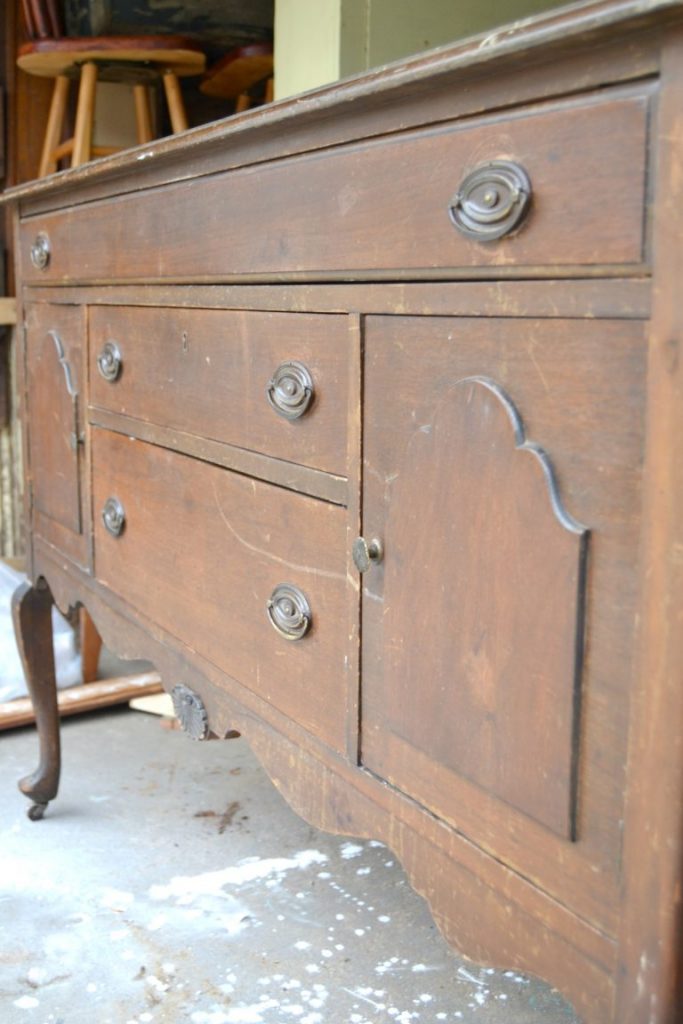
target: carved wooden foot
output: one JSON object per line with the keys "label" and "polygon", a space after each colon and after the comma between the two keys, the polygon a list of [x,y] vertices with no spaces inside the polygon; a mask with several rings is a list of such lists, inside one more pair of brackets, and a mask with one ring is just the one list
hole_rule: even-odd
{"label": "carved wooden foot", "polygon": [[53,601],[49,588],[44,584],[34,587],[24,582],[15,591],[12,601],[14,628],[36,718],[40,748],[40,762],[36,771],[19,782],[19,788],[33,803],[27,814],[32,821],[42,818],[48,803],[57,795],[60,773],[60,741],[51,613]]}

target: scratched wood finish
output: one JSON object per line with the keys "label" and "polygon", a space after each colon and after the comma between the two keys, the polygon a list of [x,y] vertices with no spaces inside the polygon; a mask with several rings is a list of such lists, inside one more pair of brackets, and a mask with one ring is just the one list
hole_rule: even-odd
{"label": "scratched wood finish", "polygon": [[95,296],[89,288],[67,287],[57,290],[47,287],[31,289],[32,300],[70,304],[125,305],[243,310],[345,313],[349,310],[362,310],[364,314],[449,315],[492,317],[504,313],[505,317],[598,318],[648,319],[650,311],[650,279],[645,275],[641,278],[597,279],[574,279],[569,288],[564,280],[520,281],[487,281],[361,284],[233,285],[151,285],[142,290],[136,286],[99,286]]}
{"label": "scratched wood finish", "polygon": [[[46,270],[27,269],[28,283],[149,279],[340,273],[379,272],[388,276],[438,268],[639,263],[643,258],[643,210],[648,100],[639,95],[627,98],[600,98],[544,111],[402,135],[282,162],[205,178],[199,189],[194,182],[122,197],[113,203],[97,203],[38,218],[22,228],[22,251],[28,252],[37,232],[48,233],[53,254]],[[517,235],[484,245],[464,238],[449,221],[448,204],[465,176],[476,167],[497,158],[513,159],[524,167],[532,180],[533,198],[528,220]],[[213,229],[217,209],[230,225],[229,243]],[[254,231],[252,213],[255,209],[266,231]]]}
{"label": "scratched wood finish", "polygon": [[[446,771],[463,777],[566,838],[574,838],[579,701],[583,658],[583,611],[588,531],[561,507],[551,457],[527,437],[518,411],[494,378],[468,377],[443,388],[426,423],[416,423],[408,445],[396,465],[385,522],[377,524],[386,545],[381,626],[384,639],[380,685],[366,669],[363,690],[363,764],[390,775],[395,784],[412,789],[413,777],[395,772],[385,734],[388,730]],[[380,405],[381,395],[369,390],[367,402]],[[372,427],[368,427],[368,460],[372,457]],[[376,511],[369,507],[367,519],[374,524]]]}
{"label": "scratched wood finish", "polygon": [[613,996],[614,943],[567,908],[431,815],[426,816],[419,804],[333,752],[308,731],[213,666],[195,650],[183,645],[157,626],[130,617],[130,611],[118,595],[105,592],[90,578],[77,574],[39,539],[36,546],[36,570],[51,579],[56,602],[64,610],[77,597],[89,606],[108,647],[131,659],[145,657],[158,667],[167,690],[181,679],[199,693],[209,712],[212,729],[219,737],[236,728],[246,736],[280,790],[296,811],[317,827],[342,834],[382,839],[396,852],[417,889],[429,902],[441,931],[457,948],[470,950],[481,961],[535,972],[570,994],[587,1019],[602,1023],[607,1017]]}
{"label": "scratched wood finish", "polygon": [[[366,329],[365,399],[367,411],[364,440],[364,534],[385,538],[385,562],[364,576],[362,760],[468,835],[560,897],[571,878],[575,879],[574,905],[612,935],[617,927],[618,875],[629,694],[634,653],[632,626],[636,605],[636,562],[643,446],[645,339],[642,323],[396,318],[368,318]],[[478,550],[479,531],[461,519],[454,534],[455,510],[471,501],[473,518],[495,506],[497,486],[482,464],[465,483],[453,436],[448,432],[413,465],[409,456],[418,441],[430,442],[429,428],[458,380],[481,376],[494,380],[514,401],[529,439],[544,448],[556,473],[562,505],[590,531],[587,641],[583,675],[576,843],[561,843],[462,771],[454,772],[449,730],[474,729],[480,719],[467,705],[451,664],[468,653],[458,646],[458,623],[471,612],[459,606],[489,596],[478,621],[496,635],[503,622],[521,629],[502,676],[513,689],[527,685],[525,677],[510,670],[541,639],[528,621],[525,637],[520,617],[535,607],[534,577],[520,550],[503,559],[495,580],[461,579],[469,545]],[[529,694],[519,699],[529,714],[530,737],[519,730],[516,754],[505,757],[522,770],[529,749],[544,741],[532,732],[556,726],[556,712],[533,719],[534,703]],[[573,606],[562,608],[560,589],[545,595],[544,625],[555,632],[576,622]],[[496,562],[495,544],[508,545],[505,517],[481,554],[483,570]],[[506,517],[519,530],[538,528],[539,509],[524,522],[521,504]],[[477,452],[477,434],[467,438],[467,452]],[[548,687],[559,686],[560,662]],[[481,737],[468,757],[481,756]],[[519,576],[506,576],[519,563]]]}
{"label": "scratched wood finish", "polygon": [[[679,0],[598,0],[294,99],[14,190],[22,304],[81,309],[94,325],[126,306],[178,322],[189,308],[197,318],[305,314],[352,327],[337,351],[346,392],[333,471],[281,451],[266,434],[253,449],[215,438],[218,404],[192,434],[178,427],[184,396],[172,414],[158,403],[159,366],[148,360],[149,394],[139,381],[135,416],[95,403],[91,336],[82,463],[83,535],[34,507],[30,551],[32,581],[45,577],[60,608],[85,604],[108,645],[125,656],[149,657],[169,689],[182,682],[200,695],[215,735],[243,730],[286,797],[309,821],[340,832],[382,838],[397,852],[449,941],[483,963],[535,972],[563,991],[587,1024],[680,1024],[682,1000],[680,621],[680,313],[683,3]],[[466,170],[497,155],[525,163],[535,186],[528,222],[513,236],[487,245],[462,240],[448,221],[446,206]],[[556,475],[558,502],[588,532],[584,656],[572,690],[570,640],[582,620],[563,528],[549,510],[547,482],[512,468],[538,457],[503,441],[502,400],[485,407],[477,389],[461,408],[441,401],[466,377],[487,378],[514,406],[527,438],[541,445]],[[487,712],[470,692],[460,706],[450,686],[469,597],[514,638],[508,663],[499,655]],[[299,574],[293,579],[326,614],[309,638],[280,655],[258,591],[272,564]],[[448,533],[476,499],[491,518],[483,495],[508,492],[513,509],[480,552],[475,528]],[[358,532],[385,539],[384,562],[359,578],[349,552]],[[104,533],[99,510],[108,495],[124,496],[130,523],[119,541]],[[50,233],[53,259],[44,273],[30,268],[28,245],[43,227]],[[456,629],[414,630],[415,621],[443,621],[457,592]],[[525,536],[536,570],[525,576],[512,534]],[[26,376],[28,430],[43,408]],[[264,556],[236,541],[212,499],[214,482],[228,523]],[[523,699],[500,714],[508,677]],[[443,555],[422,571],[430,533]],[[555,569],[547,603],[539,599],[538,580]],[[456,749],[443,737],[458,710]],[[151,330],[139,345],[146,359],[157,344]],[[536,622],[549,622],[547,650],[540,641]],[[478,748],[462,753],[469,723]],[[468,435],[465,454],[452,443],[453,434]],[[93,532],[97,572],[87,572]],[[86,496],[92,469],[96,499]]]}
{"label": "scratched wood finish", "polygon": [[26,310],[25,358],[28,384],[28,410],[30,418],[28,458],[33,498],[34,526],[49,540],[53,540],[69,554],[83,562],[86,556],[86,525],[87,505],[85,453],[79,441],[84,429],[84,408],[83,395],[84,377],[85,313],[82,308],[50,305],[31,305]]}
{"label": "scratched wood finish", "polygon": [[[340,475],[346,474],[346,414],[348,386],[347,373],[349,330],[346,317],[196,310],[124,308],[93,308],[90,313],[89,369],[91,405],[272,456]],[[267,386],[280,364],[294,360],[307,366],[313,381],[313,403],[299,419],[289,421],[273,409],[267,398]],[[121,354],[121,371],[116,381],[107,381],[97,370],[97,359],[107,341],[114,340]]]}
{"label": "scratched wood finish", "polygon": [[[325,149],[329,146],[460,118],[472,117],[493,109],[500,111],[511,110],[523,104],[655,76],[659,66],[659,30],[652,22],[662,21],[662,9],[655,13],[634,2],[616,6],[611,0],[600,0],[579,19],[550,21],[543,19],[525,30],[488,35],[484,47],[463,43],[434,52],[427,61],[422,54],[386,69],[377,69],[350,81],[325,86],[303,97],[295,96],[269,106],[269,110],[231,118],[195,129],[191,141],[176,142],[172,136],[157,141],[137,156],[136,176],[127,178],[128,158],[114,155],[99,163],[96,169],[88,165],[73,171],[67,181],[57,178],[46,184],[29,183],[13,194],[18,198],[29,198],[33,215],[64,207],[65,185],[69,203],[83,203],[111,195],[112,187],[122,194],[285,156]],[[619,21],[619,32],[612,35],[605,28]],[[363,130],[359,133],[358,110],[363,106]]]}
{"label": "scratched wood finish", "polygon": [[653,308],[648,359],[648,405],[646,471],[644,482],[643,535],[638,671],[632,699],[628,782],[624,833],[624,909],[619,939],[619,967],[623,981],[618,988],[615,1020],[628,1024],[653,1021],[657,1024],[678,1024],[683,1014],[683,740],[683,632],[680,614],[683,604],[683,314],[680,291],[683,267],[683,24],[666,38],[663,55],[662,94],[657,131],[661,140],[657,168],[657,200],[653,242],[657,256],[658,280]]}
{"label": "scratched wood finish", "polygon": [[[346,580],[346,519],[344,509],[279,489],[144,443],[97,429],[93,431],[93,486],[95,573],[100,583],[125,597],[136,610],[204,653],[213,663],[302,724],[336,749],[345,749],[345,730]],[[311,632],[297,642],[281,638],[269,621],[265,604],[279,583],[295,584],[304,592],[312,609]],[[126,522],[122,536],[114,538],[105,530],[100,513],[109,497],[116,497],[125,508]]]}

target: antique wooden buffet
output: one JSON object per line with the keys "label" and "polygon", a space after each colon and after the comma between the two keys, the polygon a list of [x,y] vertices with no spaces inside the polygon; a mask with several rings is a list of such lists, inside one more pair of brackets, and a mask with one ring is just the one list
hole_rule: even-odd
{"label": "antique wooden buffet", "polygon": [[31,582],[15,596],[15,619],[39,722],[41,766],[22,786],[38,818],[58,788],[59,752],[49,608],[85,605],[114,651],[154,661],[195,739],[242,731],[292,806],[322,828],[383,839],[395,850],[450,943],[478,961],[534,972],[562,990],[589,1024],[673,1024],[683,1019],[681,996],[683,837],[683,353],[683,3],[628,1],[573,8],[12,190],[21,305],[19,357],[25,432]]}

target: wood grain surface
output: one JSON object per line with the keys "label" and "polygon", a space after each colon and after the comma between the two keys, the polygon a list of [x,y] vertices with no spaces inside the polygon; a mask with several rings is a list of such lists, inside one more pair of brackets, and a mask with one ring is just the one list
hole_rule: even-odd
{"label": "wood grain surface", "polygon": [[[93,433],[95,573],[105,587],[124,595],[133,607],[183,641],[201,650],[208,660],[340,750],[345,749],[346,607],[346,510],[96,428]],[[295,584],[306,594],[313,615],[311,633],[295,643],[280,637],[270,623],[265,605],[279,583]],[[115,538],[106,533],[100,514],[106,500],[113,495],[123,504],[127,518],[122,536]]]}
{"label": "wood grain surface", "polygon": [[[90,405],[129,416],[342,476],[346,475],[346,423],[349,328],[346,317],[252,312],[105,307],[91,309],[89,353]],[[313,381],[313,403],[300,419],[289,421],[273,409],[267,398],[267,387],[280,364],[294,360],[307,366]],[[121,374],[110,383],[97,370],[97,358],[108,340],[115,340],[122,357]]]}
{"label": "wood grain surface", "polygon": [[[385,276],[460,267],[566,266],[640,263],[644,257],[643,214],[648,103],[644,95],[610,99],[603,95],[565,106],[407,134],[206,178],[199,189],[194,182],[126,196],[107,204],[96,203],[41,217],[22,227],[22,249],[27,252],[38,230],[49,234],[53,255],[46,271],[27,268],[27,283],[75,283],[87,279],[106,281],[231,278],[242,276],[377,272]],[[466,175],[478,166],[500,157],[521,163],[531,178],[533,197],[529,219],[516,235],[484,244],[464,238],[449,220],[448,205]],[[229,239],[213,229],[217,210],[230,226]],[[253,231],[253,214],[256,210],[266,231]]]}
{"label": "wood grain surface", "polygon": [[[681,1014],[682,906],[680,556],[680,315],[683,3],[679,0],[597,0],[210,126],[11,191],[18,230],[20,376],[28,451],[29,565],[36,594],[46,579],[60,609],[85,605],[108,647],[155,663],[168,690],[184,684],[205,708],[212,735],[243,731],[288,799],[311,822],[343,833],[377,837],[395,849],[449,941],[482,962],[537,973],[568,995],[586,1024],[678,1024]],[[484,244],[461,236],[448,218],[448,205],[467,173],[496,159],[516,161],[533,185],[528,216],[513,235]],[[295,425],[276,419],[263,393],[278,360],[309,363],[319,389],[310,413]],[[312,608],[312,629],[301,641],[286,641],[268,622],[268,598],[282,582],[301,588]],[[98,376],[96,355],[110,338],[123,350],[123,373],[112,385]],[[360,576],[351,557],[358,537],[384,541],[384,559]],[[124,504],[126,523],[120,538],[106,532],[100,513],[111,496]],[[30,247],[41,230],[50,237],[51,261],[43,272],[30,264]],[[38,691],[43,749],[54,739],[54,710]]]}

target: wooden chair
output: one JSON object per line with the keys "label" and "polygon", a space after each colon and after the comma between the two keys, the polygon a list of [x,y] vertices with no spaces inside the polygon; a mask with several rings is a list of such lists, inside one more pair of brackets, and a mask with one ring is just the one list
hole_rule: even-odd
{"label": "wooden chair", "polygon": [[[81,165],[92,158],[114,152],[119,147],[94,147],[92,141],[97,80],[133,83],[138,143],[145,143],[154,139],[148,89],[152,82],[162,79],[173,133],[188,128],[178,77],[202,74],[206,59],[200,47],[189,39],[179,36],[139,36],[63,37],[56,0],[22,0],[24,19],[29,40],[19,48],[17,63],[26,73],[55,79],[53,94],[39,170],[39,178],[56,170],[60,159],[71,156],[71,167]],[[74,133],[72,138],[62,141],[71,80],[79,80]]]}
{"label": "wooden chair", "polygon": [[235,113],[241,112],[252,106],[252,97],[250,92],[259,82],[264,82],[264,102],[271,102],[273,98],[273,52],[272,45],[265,43],[254,43],[233,49],[206,71],[200,84],[200,91],[208,96],[235,100]]}

